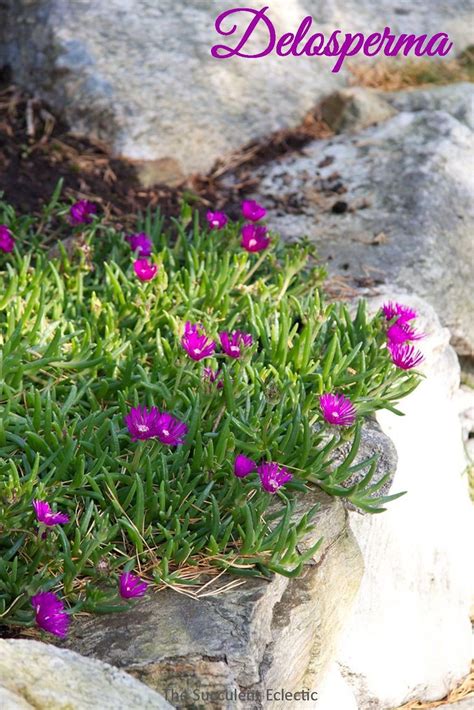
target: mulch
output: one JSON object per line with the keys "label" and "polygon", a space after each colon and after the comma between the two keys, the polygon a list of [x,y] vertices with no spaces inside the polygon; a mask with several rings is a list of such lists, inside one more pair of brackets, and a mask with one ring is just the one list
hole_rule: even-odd
{"label": "mulch", "polygon": [[[158,207],[166,219],[179,216],[183,198],[203,213],[209,209],[225,211],[232,219],[239,219],[241,200],[252,193],[258,193],[258,168],[289,153],[301,153],[312,140],[330,137],[332,133],[320,116],[317,108],[309,112],[298,126],[272,133],[260,140],[253,141],[216,162],[209,174],[193,174],[177,187],[158,184],[145,189],[139,182],[133,162],[114,156],[103,142],[73,133],[65,122],[43,101],[28,94],[10,81],[7,69],[0,69],[0,195],[21,214],[39,214],[44,204],[49,201],[59,180],[63,181],[62,200],[88,199],[98,204],[106,219],[120,229],[135,229],[137,213]],[[349,207],[341,197],[346,190],[335,173],[329,186],[322,181],[319,187],[322,203],[328,203],[334,213],[344,213]],[[328,297],[345,300],[353,297],[356,293],[345,277],[331,277],[325,284]],[[293,204],[283,196],[274,195],[273,206],[287,212],[298,213],[304,207],[299,199]],[[373,287],[375,281],[369,275],[361,286]]]}
{"label": "mulch", "polygon": [[74,199],[87,198],[101,205],[105,212],[111,216],[120,217],[160,205],[165,214],[172,216],[178,213],[182,190],[159,186],[146,190],[141,188],[132,165],[126,161],[113,157],[105,145],[97,141],[70,133],[65,123],[56,117],[44,103],[26,95],[17,86],[0,86],[0,189],[4,194],[4,198],[22,213],[37,213],[50,198],[60,178],[64,181],[63,195]]}
{"label": "mulch", "polygon": [[[65,122],[55,114],[45,102],[28,95],[18,87],[10,83],[7,69],[0,72],[0,192],[21,213],[38,213],[51,196],[60,178],[64,181],[63,197],[75,199],[89,199],[99,204],[106,215],[124,222],[128,219],[134,222],[136,213],[146,209],[159,207],[166,218],[179,215],[181,200],[185,197],[200,209],[225,209],[231,217],[238,217],[240,200],[256,188],[256,181],[252,174],[254,168],[290,151],[299,151],[315,137],[325,137],[331,134],[314,112],[309,113],[301,124],[293,129],[276,132],[260,141],[254,141],[216,164],[208,175],[192,175],[182,184],[177,187],[158,185],[145,189],[139,184],[133,163],[112,155],[108,147],[100,141],[71,132]],[[232,172],[232,181],[225,179]]]}

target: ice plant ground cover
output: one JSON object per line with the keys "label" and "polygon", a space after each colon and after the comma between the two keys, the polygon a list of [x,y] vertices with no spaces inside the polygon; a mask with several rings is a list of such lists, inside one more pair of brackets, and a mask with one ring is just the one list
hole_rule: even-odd
{"label": "ice plant ground cover", "polygon": [[[295,499],[316,486],[365,510],[378,513],[392,496],[376,497],[383,482],[371,483],[377,460],[366,461],[367,475],[356,485],[344,485],[362,465],[353,466],[364,418],[383,408],[393,409],[419,382],[417,373],[395,365],[387,344],[387,327],[394,323],[384,312],[369,320],[363,301],[352,317],[346,304],[325,303],[321,289],[324,275],[309,244],[283,245],[269,230],[265,247],[257,253],[245,248],[241,222],[214,218],[203,224],[184,204],[181,218],[164,231],[160,214],[148,214],[138,220],[136,242],[90,210],[82,223],[70,219],[70,206],[60,202],[59,189],[40,217],[18,216],[8,204],[0,203],[0,219],[15,245],[0,252],[0,621],[9,626],[37,624],[57,635],[66,634],[68,617],[78,611],[103,612],[126,608],[127,601],[163,584],[197,586],[213,571],[226,569],[240,575],[298,574],[315,549],[300,555],[297,543],[309,528],[318,524],[317,507],[295,520]],[[344,463],[334,465],[335,450],[348,440],[353,444]],[[136,260],[147,260],[150,268],[142,280]],[[77,247],[65,249],[61,240],[73,235]],[[47,250],[58,242],[58,256],[54,259]]]}

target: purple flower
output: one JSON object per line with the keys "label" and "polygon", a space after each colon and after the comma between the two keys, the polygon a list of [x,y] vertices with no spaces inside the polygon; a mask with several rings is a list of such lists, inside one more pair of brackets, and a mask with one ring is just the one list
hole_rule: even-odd
{"label": "purple flower", "polygon": [[409,341],[422,339],[425,335],[423,333],[419,333],[406,322],[398,320],[388,328],[387,333],[388,340],[393,344],[400,344]]}
{"label": "purple flower", "polygon": [[215,211],[217,212],[207,211],[206,218],[208,222],[210,229],[217,230],[221,230],[227,225],[228,219],[224,212]]}
{"label": "purple flower", "polygon": [[151,255],[153,246],[152,242],[150,238],[147,234],[143,233],[131,234],[133,235],[126,236],[126,241],[128,241],[133,252],[138,251],[140,257],[146,257]]}
{"label": "purple flower", "polygon": [[181,343],[186,352],[193,360],[197,361],[213,355],[216,346],[215,342],[208,339],[200,324],[194,325],[186,321],[184,333]]}
{"label": "purple flower", "polygon": [[144,440],[156,437],[163,443],[174,446],[182,444],[188,428],[184,423],[167,413],[160,412],[156,407],[152,407],[149,412],[143,405],[142,407],[132,408],[130,412],[125,418],[125,422],[131,435],[132,441]]}
{"label": "purple flower", "polygon": [[69,522],[69,515],[62,513],[54,513],[47,501],[33,500],[32,505],[36,515],[37,521],[47,526],[53,526],[59,524],[65,524]]}
{"label": "purple flower", "polygon": [[275,462],[261,463],[257,469],[259,474],[262,486],[266,492],[273,494],[286,483],[292,479],[292,474]]}
{"label": "purple flower", "polygon": [[208,367],[204,367],[203,372],[203,379],[208,380],[211,384],[217,381],[216,385],[219,389],[223,387],[223,383],[222,379],[217,380],[220,375],[220,371],[215,369],[215,371]]}
{"label": "purple flower", "polygon": [[253,342],[251,335],[237,330],[231,333],[225,332],[220,333],[219,336],[223,350],[229,356],[233,358],[239,358],[242,354],[242,348],[247,348],[251,346]]}
{"label": "purple flower", "polygon": [[356,418],[356,409],[348,397],[340,395],[328,393],[320,396],[320,406],[325,420],[331,424],[341,426],[351,426],[354,422]]}
{"label": "purple flower", "polygon": [[12,252],[14,247],[14,239],[9,228],[5,225],[0,225],[0,251],[7,253]]}
{"label": "purple flower", "polygon": [[422,353],[418,350],[415,350],[414,346],[409,344],[397,344],[389,343],[388,348],[391,355],[392,361],[397,367],[404,370],[408,370],[414,368],[423,362],[424,358]]}
{"label": "purple flower", "polygon": [[156,264],[151,264],[146,258],[142,258],[134,261],[133,266],[136,276],[142,281],[148,281],[154,278],[157,272],[158,268]]}
{"label": "purple flower", "polygon": [[53,592],[40,592],[31,598],[31,603],[34,609],[36,622],[40,628],[63,639],[66,635],[70,621],[70,618],[64,610],[64,604]]}
{"label": "purple flower", "polygon": [[255,201],[253,200],[242,201],[241,209],[243,217],[253,222],[259,221],[259,220],[264,218],[266,214],[266,209]]}
{"label": "purple flower", "polygon": [[125,572],[120,575],[119,582],[119,591],[121,598],[128,599],[144,596],[148,587],[148,583],[144,582],[137,576],[130,572]]}
{"label": "purple flower", "polygon": [[267,235],[267,227],[249,224],[243,226],[241,231],[242,237],[241,242],[241,246],[249,252],[253,253],[262,251],[267,248],[270,243],[270,239]]}
{"label": "purple flower", "polygon": [[412,320],[417,317],[416,311],[409,307],[399,303],[390,301],[382,305],[382,311],[385,317],[389,321],[398,316],[398,322],[403,323]]}
{"label": "purple flower", "polygon": [[239,478],[243,478],[245,477],[257,469],[257,464],[252,460],[246,457],[245,455],[239,454],[236,458],[234,464],[234,475]]}
{"label": "purple flower", "polygon": [[72,205],[70,209],[70,221],[72,225],[87,224],[92,223],[92,215],[97,214],[97,208],[95,204],[87,200],[79,200]]}
{"label": "purple flower", "polygon": [[184,439],[188,431],[187,425],[183,422],[175,418],[171,415],[167,413],[161,413],[157,424],[156,435],[163,444],[174,446],[182,445],[184,443]]}
{"label": "purple flower", "polygon": [[157,436],[158,428],[161,414],[157,408],[153,406],[149,412],[145,406],[140,406],[136,408],[132,408],[129,414],[124,419],[130,433],[132,441],[145,440]]}

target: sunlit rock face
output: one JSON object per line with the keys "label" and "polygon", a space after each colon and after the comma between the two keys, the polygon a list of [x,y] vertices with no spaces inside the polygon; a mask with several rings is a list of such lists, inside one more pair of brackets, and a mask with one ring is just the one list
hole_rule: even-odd
{"label": "sunlit rock face", "polygon": [[[332,692],[353,692],[341,710],[349,710],[354,698],[360,710],[375,710],[396,707],[411,699],[433,700],[445,697],[469,672],[471,653],[471,628],[469,610],[473,594],[472,558],[473,510],[468,494],[465,451],[458,411],[459,363],[449,343],[449,335],[430,306],[414,295],[387,289],[387,295],[371,300],[371,308],[377,309],[387,297],[409,304],[420,313],[416,324],[428,335],[420,346],[426,358],[421,368],[427,379],[402,403],[403,418],[386,411],[378,416],[379,423],[395,444],[398,455],[398,466],[391,492],[405,490],[408,494],[390,504],[383,516],[364,516],[350,512],[350,523],[364,556],[365,572],[353,614],[343,634],[336,667],[331,672]],[[321,704],[323,710],[331,710],[328,697],[324,691]]]}

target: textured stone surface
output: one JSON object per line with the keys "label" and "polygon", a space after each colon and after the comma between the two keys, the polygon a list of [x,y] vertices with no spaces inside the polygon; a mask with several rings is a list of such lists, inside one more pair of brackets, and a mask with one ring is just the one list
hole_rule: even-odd
{"label": "textured stone surface", "polygon": [[399,111],[408,111],[412,112],[421,110],[442,111],[448,113],[474,131],[474,84],[465,82],[456,84],[394,92],[380,93],[380,97],[388,102],[391,106]]}
{"label": "textured stone surface", "polygon": [[[84,131],[110,141],[117,152],[139,160],[163,160],[164,176],[174,160],[172,175],[208,169],[216,158],[268,132],[298,123],[320,98],[344,83],[344,73],[331,73],[335,58],[269,56],[255,61],[242,58],[215,60],[210,53],[211,46],[224,40],[213,29],[218,13],[235,6],[227,0],[159,0],[8,0],[0,5],[0,62],[11,63],[15,81],[49,100],[55,108],[63,111],[75,130]],[[329,35],[334,29],[369,34],[389,25],[394,33],[434,34],[442,30],[449,33],[458,52],[471,43],[471,0],[436,0],[414,3],[409,0],[358,1],[294,0],[272,0],[270,16],[279,34],[295,31],[306,14],[314,17],[314,31]],[[361,55],[345,62],[361,61]]]}
{"label": "textured stone surface", "polygon": [[471,659],[471,628],[469,610],[474,588],[472,571],[473,507],[468,497],[466,476],[463,475],[466,463],[456,402],[460,373],[457,358],[449,343],[449,333],[441,326],[432,308],[418,298],[392,290],[370,302],[374,310],[388,297],[414,306],[420,312],[419,327],[429,335],[421,344],[427,361],[421,368],[426,377],[417,390],[400,403],[404,418],[384,411],[377,417],[382,427],[394,442],[398,453],[398,466],[392,489],[408,491],[406,495],[391,504],[382,516],[364,516],[350,512],[351,526],[362,550],[365,563],[365,573],[353,613],[343,634],[338,659],[345,681],[352,689],[360,710],[378,710],[397,707],[412,699],[433,700],[445,697],[468,673]]}
{"label": "textured stone surface", "polygon": [[[220,594],[193,598],[167,590],[144,600],[128,612],[78,621],[72,630],[68,645],[83,654],[97,657],[128,671],[173,701],[173,691],[184,695],[181,707],[192,707],[194,693],[245,691],[257,695],[269,689],[301,690],[314,687],[333,658],[337,641],[358,588],[362,571],[360,553],[346,522],[347,515],[341,503],[320,493],[313,496],[322,503],[314,530],[303,543],[303,548],[314,543],[321,535],[324,539],[313,561],[307,565],[302,576],[296,579],[274,576],[271,581],[249,580],[237,588]],[[263,708],[260,701],[207,700],[205,708]],[[211,593],[230,580],[220,578],[207,588],[206,593]],[[305,495],[305,507],[310,503]]]}
{"label": "textured stone surface", "polygon": [[99,661],[84,658],[75,653],[36,641],[22,640],[0,640],[0,706],[4,710],[89,710],[94,707],[103,710],[117,710],[133,708],[148,710],[172,710],[173,706],[168,703],[157,693],[127,674]]}
{"label": "textured stone surface", "polygon": [[0,707],[5,708],[9,710],[31,710],[33,706],[25,700],[22,696],[8,690],[0,686]]}
{"label": "textured stone surface", "polygon": [[[269,218],[271,226],[288,238],[296,239],[305,234],[316,244],[323,261],[329,261],[330,273],[345,276],[358,287],[368,281],[391,281],[404,288],[415,291],[434,305],[444,325],[449,326],[457,352],[466,355],[474,354],[474,246],[472,236],[474,229],[474,146],[472,131],[445,112],[420,111],[413,113],[401,113],[385,122],[354,135],[347,134],[311,143],[302,154],[290,154],[256,170],[254,175],[260,179],[257,197],[271,208]],[[322,192],[321,186],[332,181],[338,188],[336,192]]]}
{"label": "textured stone surface", "polygon": [[323,120],[337,133],[349,131],[355,132],[387,120],[398,112],[437,111],[446,112],[471,129],[474,130],[474,84],[466,82],[440,86],[436,86],[392,92],[387,92],[359,87],[344,88],[332,93],[321,101],[319,108]]}
{"label": "textured stone surface", "polygon": [[321,101],[319,108],[321,117],[330,128],[337,133],[348,131],[356,131],[384,121],[396,114],[397,110],[391,106],[382,93],[374,90],[357,87],[336,91]]}

